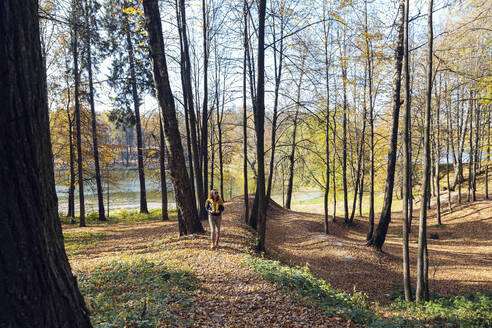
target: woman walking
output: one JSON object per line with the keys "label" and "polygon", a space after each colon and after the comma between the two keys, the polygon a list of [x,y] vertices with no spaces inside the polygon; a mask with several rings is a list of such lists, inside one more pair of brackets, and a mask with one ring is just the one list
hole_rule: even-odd
{"label": "woman walking", "polygon": [[206,201],[205,206],[208,212],[208,218],[210,226],[211,232],[211,250],[218,246],[220,235],[220,230],[222,215],[223,210],[224,212],[224,203],[217,190],[213,188],[210,192],[209,197]]}

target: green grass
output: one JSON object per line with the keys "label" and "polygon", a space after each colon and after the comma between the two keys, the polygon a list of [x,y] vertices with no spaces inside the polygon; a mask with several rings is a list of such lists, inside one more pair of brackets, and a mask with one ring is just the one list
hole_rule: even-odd
{"label": "green grass", "polygon": [[405,302],[402,296],[398,297],[390,307],[392,310],[405,316],[410,316],[419,320],[432,323],[436,327],[492,327],[492,294],[473,293],[468,295],[446,296],[431,295],[431,300],[422,304],[417,304],[413,302]]}
{"label": "green grass", "polygon": [[[291,267],[283,265],[278,262],[258,257],[249,256],[247,261],[252,271],[267,280],[275,283],[285,291],[293,295],[293,299],[308,305],[313,305],[322,309],[329,315],[335,315],[351,319],[354,323],[364,324],[368,327],[399,327],[394,325],[394,323],[380,318],[370,310],[370,305],[365,294],[360,292],[356,292],[352,295],[335,289],[327,282],[314,276],[310,273],[308,268]],[[404,323],[404,319],[400,318],[400,323]]]}
{"label": "green grass", "polygon": [[182,326],[189,326],[194,322],[181,319],[193,311],[193,305],[191,301],[191,295],[199,286],[196,278],[191,272],[179,269],[173,269],[162,262],[142,259],[134,260],[123,260],[119,259],[98,266],[89,272],[80,273],[78,277],[79,286],[91,313],[91,321],[94,327],[131,327]]}
{"label": "green grass", "polygon": [[[86,224],[93,225],[102,225],[125,224],[135,223],[137,222],[154,221],[161,220],[162,209],[155,209],[149,210],[148,214],[141,213],[136,209],[133,210],[121,209],[111,211],[109,218],[105,221],[98,221],[98,212],[91,212],[86,215]],[[177,218],[177,210],[168,210],[168,216],[170,219]],[[61,222],[65,224],[69,224],[71,223],[70,219],[65,217],[61,217]],[[79,222],[79,218],[77,215],[76,218],[77,223]]]}
{"label": "green grass", "polygon": [[104,239],[107,234],[103,232],[87,232],[83,231],[81,232],[63,232],[64,239],[65,243],[65,248],[67,255],[75,255],[80,253],[92,246],[95,246],[100,240]]}
{"label": "green grass", "polygon": [[405,302],[401,295],[401,287],[393,293],[394,302],[387,307],[379,309],[391,314],[391,318],[383,318],[375,309],[375,305],[369,303],[367,297],[364,293],[354,291],[352,295],[334,288],[327,282],[312,275],[307,267],[302,268],[283,265],[278,262],[250,255],[247,259],[247,263],[254,273],[269,281],[273,282],[293,297],[297,301],[323,309],[329,315],[336,315],[346,318],[350,318],[354,323],[362,324],[366,327],[421,327],[425,325],[431,327],[492,327],[492,294],[486,294],[478,293],[448,297],[433,295],[431,300],[422,304],[417,304],[413,302]]}

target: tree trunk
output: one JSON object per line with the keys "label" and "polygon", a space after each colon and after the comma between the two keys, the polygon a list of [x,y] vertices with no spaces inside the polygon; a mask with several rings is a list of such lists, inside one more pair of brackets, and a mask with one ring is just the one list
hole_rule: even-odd
{"label": "tree trunk", "polygon": [[[132,94],[134,105],[136,126],[137,138],[137,155],[138,169],[140,188],[140,213],[148,213],[146,194],[145,178],[143,156],[143,145],[141,125],[140,116],[140,101],[138,95],[135,68],[133,46],[131,39],[129,26],[127,26],[126,31],[126,37],[128,54],[129,58],[130,72],[130,81],[132,89]],[[129,21],[127,17],[127,24],[129,24]]]}
{"label": "tree trunk", "polygon": [[490,154],[490,144],[491,146],[490,137],[491,133],[490,132],[490,126],[491,122],[490,111],[488,111],[487,126],[487,149],[486,154],[487,152],[487,163],[485,169],[485,199],[489,199],[489,174]]}
{"label": "tree trunk", "polygon": [[98,204],[98,219],[101,221],[106,221],[104,206],[104,199],[101,178],[98,147],[97,126],[94,97],[93,76],[92,68],[91,37],[89,11],[92,5],[86,0],[85,25],[86,23],[86,45],[87,67],[89,81],[89,100],[91,112],[92,137],[94,162]]}
{"label": "tree trunk", "polygon": [[298,121],[299,111],[301,106],[300,103],[301,92],[303,75],[304,75],[304,70],[305,56],[303,53],[302,55],[300,73],[299,79],[299,83],[297,87],[296,110],[293,123],[293,134],[292,139],[291,150],[289,158],[289,174],[287,190],[286,201],[285,207],[290,210],[291,204],[293,189],[294,168],[295,160],[296,140],[296,136]]}
{"label": "tree trunk", "polygon": [[427,240],[426,230],[427,228],[427,198],[429,194],[430,184],[430,172],[431,168],[430,157],[430,131],[431,109],[432,81],[433,34],[432,16],[433,4],[433,0],[429,0],[428,17],[428,47],[426,72],[427,76],[426,96],[424,141],[423,172],[423,183],[419,223],[418,249],[417,266],[417,277],[416,300],[418,302],[429,301],[428,280],[428,263]]}
{"label": "tree trunk", "polygon": [[434,141],[435,147],[435,179],[436,201],[436,206],[437,224],[440,225],[442,224],[441,219],[441,213],[440,190],[440,183],[439,179],[440,173],[440,166],[439,168],[440,160],[440,97],[440,93],[439,96],[435,90],[436,102],[435,135],[435,143]]}
{"label": "tree trunk", "polygon": [[184,52],[183,47],[183,36],[181,30],[182,30],[179,7],[177,0],[176,3],[176,11],[177,25],[179,30],[180,46],[180,70],[181,84],[183,92],[183,105],[185,116],[186,139],[187,151],[189,174],[190,183],[192,191],[193,202],[196,208],[196,195],[194,183],[193,156],[191,149],[191,141],[189,115],[188,98],[186,94],[187,90],[186,83],[186,77],[185,68],[186,64]]}
{"label": "tree trunk", "polygon": [[[364,80],[364,91],[363,114],[363,125],[361,135],[360,144],[358,152],[357,165],[356,175],[356,179],[354,191],[354,197],[353,201],[351,214],[349,220],[349,224],[353,223],[356,207],[357,194],[359,190],[362,194],[362,189],[360,185],[361,177],[361,173],[363,158],[364,150],[365,134],[367,114],[367,108],[365,99],[366,83],[366,77]],[[356,147],[358,146],[356,142]],[[362,174],[363,176],[363,169]]]}
{"label": "tree trunk", "polygon": [[63,238],[58,213],[50,135],[45,71],[42,62],[39,29],[38,2],[34,0],[5,0],[0,2],[0,79],[0,139],[2,143],[0,150],[0,184],[3,188],[0,197],[0,210],[2,214],[0,236],[0,325],[8,327],[90,327],[89,314],[72,272],[64,249]]}
{"label": "tree trunk", "polygon": [[343,97],[343,112],[342,114],[343,118],[342,123],[343,129],[342,148],[342,179],[344,198],[344,222],[349,224],[348,209],[348,198],[347,175],[347,113],[348,109],[347,102],[347,57],[346,51],[345,28],[344,31],[344,42],[343,55],[340,48],[341,67],[342,73]]}
{"label": "tree trunk", "polygon": [[196,189],[198,197],[199,211],[200,218],[206,218],[205,203],[206,196],[203,189],[203,184],[198,145],[197,128],[197,124],[193,99],[193,94],[191,82],[191,63],[189,53],[189,48],[187,36],[186,17],[185,3],[184,0],[179,0],[180,15],[181,21],[180,28],[185,67],[184,69],[185,77],[185,95],[188,99],[188,105],[190,122],[191,140],[193,156],[193,166],[196,185]]}
{"label": "tree trunk", "polygon": [[479,142],[480,120],[480,107],[478,103],[475,103],[475,137],[474,158],[473,173],[472,186],[473,190],[472,191],[472,197],[473,201],[476,201],[476,179],[478,168],[478,163],[480,160],[479,155],[481,158],[481,154],[479,154],[479,147],[480,149]]}
{"label": "tree trunk", "polygon": [[[280,86],[282,74],[283,65],[284,49],[284,12],[280,12],[280,37],[279,41],[280,43],[278,51],[276,45],[275,18],[273,21],[273,50],[274,68],[275,80],[274,101],[272,122],[271,143],[271,149],[269,171],[267,188],[266,197],[267,202],[270,202],[272,187],[274,170],[275,166],[274,158],[275,160],[276,140],[277,121],[278,119],[278,103]],[[279,55],[278,62],[278,67],[277,64],[277,50]]]}
{"label": "tree trunk", "polygon": [[363,157],[362,166],[362,172],[360,185],[359,190],[359,208],[358,206],[359,212],[359,216],[362,217],[362,207],[363,207],[362,203],[364,190],[364,186],[365,174],[364,175],[365,169],[365,160]]}
{"label": "tree trunk", "polygon": [[[461,102],[461,106],[458,105],[457,130],[457,142],[458,150],[456,155],[456,159],[457,167],[455,164],[453,187],[453,191],[458,183],[459,185],[459,201],[461,204],[461,185],[464,181],[463,170],[463,155],[465,142],[468,126],[468,122],[470,118],[470,111],[467,111],[467,114],[465,118],[464,111],[464,103],[463,99],[457,103]],[[452,143],[453,149],[453,159],[454,157],[454,143]],[[461,96],[463,97],[463,93]],[[459,99],[459,93],[458,96]]]}
{"label": "tree trunk", "polygon": [[[212,118],[211,125],[211,133],[209,133],[210,139],[210,145],[209,145],[211,153],[210,177],[210,184],[208,190],[212,189],[214,185],[214,176],[215,156],[215,147],[214,143],[215,129],[213,120]],[[212,107],[210,115],[211,113],[212,115],[213,109]]]}
{"label": "tree trunk", "polygon": [[410,171],[411,160],[410,147],[411,149],[410,138],[410,131],[411,127],[410,122],[411,118],[410,95],[410,82],[409,59],[409,33],[408,29],[409,21],[409,0],[403,0],[404,10],[404,32],[403,53],[404,97],[405,112],[404,113],[404,150],[403,155],[404,159],[403,180],[403,214],[402,237],[403,269],[403,281],[405,300],[409,303],[412,299],[410,272],[409,245],[409,217],[412,213],[409,213],[411,198],[410,192],[412,183],[412,179]]}
{"label": "tree trunk", "polygon": [[[367,31],[365,38],[367,56],[368,78],[368,90],[370,121],[370,184],[369,207],[369,225],[368,232],[366,238],[367,242],[368,241],[372,240],[374,228],[374,219],[375,215],[374,204],[374,173],[375,169],[374,164],[374,159],[375,153],[374,149],[375,145],[374,138],[374,111],[372,89],[372,50],[370,46],[370,40]],[[365,8],[365,16],[367,20],[367,0],[364,1]],[[367,21],[365,25],[366,30],[367,30]]]}
{"label": "tree trunk", "polygon": [[[336,157],[337,153],[336,144],[336,138],[337,122],[336,117],[337,111],[337,107],[335,104],[333,114],[333,137],[332,135],[333,145],[332,173],[333,187],[333,215],[332,219],[334,223],[336,220],[336,213],[337,209],[336,205],[337,201],[336,196]],[[337,93],[336,84],[335,85],[335,99],[334,103],[337,104],[337,100],[336,97]]]}
{"label": "tree trunk", "polygon": [[256,247],[256,251],[259,252],[265,251],[266,216],[265,185],[264,154],[264,120],[265,110],[264,97],[265,85],[264,81],[265,75],[265,64],[264,60],[265,54],[264,44],[265,38],[265,24],[266,0],[259,0],[258,41],[258,74],[257,91],[255,111],[255,125],[257,144],[257,161],[258,175],[257,179],[258,197],[258,243]]}
{"label": "tree trunk", "polygon": [[[68,71],[69,73],[68,55],[66,55],[66,68],[67,74],[66,78],[67,88],[67,111],[68,127],[69,149],[70,181],[69,180],[68,201],[68,209],[67,216],[74,220],[75,216],[75,198],[74,200],[75,182],[76,178],[75,173],[75,167],[74,163],[75,161],[74,157],[73,144],[73,118],[71,115],[71,111],[70,107],[71,103],[71,94]],[[70,30],[71,39],[73,36],[72,27]]]}
{"label": "tree trunk", "polygon": [[323,25],[325,66],[326,99],[326,117],[325,144],[326,166],[326,181],[324,195],[324,230],[325,234],[329,234],[329,205],[328,203],[329,199],[330,177],[330,165],[329,156],[330,152],[329,141],[329,132],[330,122],[329,118],[330,109],[329,111],[330,101],[329,72],[331,61],[331,55],[332,54],[328,55],[328,41],[329,37],[330,25],[326,23],[326,1],[323,1],[323,16],[324,20]]}
{"label": "tree trunk", "polygon": [[217,106],[216,111],[216,118],[217,122],[216,122],[218,133],[218,139],[219,161],[219,168],[220,178],[219,182],[220,188],[220,195],[221,193],[223,200],[224,198],[224,188],[223,183],[224,179],[223,166],[223,159],[222,136],[222,132],[223,110],[224,104],[222,101],[222,106],[220,110],[219,109],[219,96],[217,91],[216,94],[216,102]]}
{"label": "tree trunk", "polygon": [[161,117],[159,117],[160,139],[160,144],[159,142],[160,150],[159,154],[160,166],[161,190],[161,195],[162,221],[166,221],[169,220],[168,213],[168,209],[167,186],[165,168],[165,138],[162,123]]}
{"label": "tree trunk", "polygon": [[473,156],[474,152],[473,147],[473,124],[472,126],[473,120],[473,109],[474,111],[472,97],[473,99],[473,93],[470,89],[470,93],[469,97],[470,97],[468,104],[470,116],[469,125],[469,140],[468,163],[468,178],[467,199],[468,203],[472,200],[471,196],[472,180],[472,166],[474,161]]}
{"label": "tree trunk", "polygon": [[244,48],[243,63],[243,168],[244,190],[244,219],[246,223],[248,223],[249,207],[248,182],[248,176],[247,163],[248,159],[247,148],[247,103],[246,84],[247,76],[248,36],[248,29],[247,25],[248,17],[248,5],[247,0],[243,0],[243,19],[244,29],[243,36],[244,40],[243,44]]}
{"label": "tree trunk", "polygon": [[447,185],[448,203],[448,207],[450,212],[452,212],[451,194],[450,175],[450,167],[449,160],[450,152],[449,154],[450,149],[451,129],[450,117],[451,115],[451,98],[448,94],[447,85],[447,81],[445,82],[446,108],[446,132],[447,130],[446,139],[446,166],[447,170],[446,174],[447,178]]}
{"label": "tree trunk", "polygon": [[401,76],[403,52],[404,2],[400,2],[398,12],[398,32],[397,47],[395,53],[395,73],[393,83],[393,98],[392,102],[393,112],[392,120],[393,120],[390,137],[390,143],[388,153],[388,162],[386,182],[384,201],[380,219],[374,235],[371,240],[369,240],[367,244],[372,246],[379,250],[381,250],[385,240],[389,224],[391,220],[391,210],[396,162],[397,146],[398,124],[399,119],[400,103]]}
{"label": "tree trunk", "polygon": [[144,0],[143,4],[148,35],[153,68],[154,83],[161,113],[167,148],[169,152],[170,173],[174,188],[177,207],[181,213],[186,229],[186,233],[195,233],[204,231],[198,216],[197,210],[194,204],[191,186],[185,166],[184,153],[181,141],[176,114],[174,99],[170,86],[162,34],[162,29],[159,9],[157,0]]}
{"label": "tree trunk", "polygon": [[205,194],[208,189],[208,153],[207,149],[208,129],[208,63],[208,47],[207,43],[208,37],[208,16],[207,11],[208,5],[206,4],[206,0],[202,0],[203,33],[204,65],[204,93],[202,113],[202,131],[201,136],[202,140],[201,145],[201,152],[203,164],[203,190]]}
{"label": "tree trunk", "polygon": [[[78,31],[79,23],[77,19],[77,15],[80,15],[78,9],[74,8],[73,19],[74,19],[73,36],[73,47],[72,45],[74,68],[74,78],[75,88],[74,92],[75,104],[76,136],[77,152],[77,165],[78,173],[79,195],[79,203],[80,209],[79,213],[80,221],[80,227],[85,227],[85,210],[84,189],[83,168],[82,149],[81,132],[80,109],[79,98],[80,94],[79,87],[80,79],[79,81],[78,52]],[[76,0],[74,6],[79,6],[78,0]]]}

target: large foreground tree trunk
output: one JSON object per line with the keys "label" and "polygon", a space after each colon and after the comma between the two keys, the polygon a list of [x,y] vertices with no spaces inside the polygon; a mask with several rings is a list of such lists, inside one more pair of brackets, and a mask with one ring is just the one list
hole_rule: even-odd
{"label": "large foreground tree trunk", "polygon": [[393,82],[393,95],[392,106],[393,110],[392,121],[393,119],[390,137],[390,142],[388,152],[388,163],[384,201],[380,219],[373,237],[367,244],[373,246],[380,251],[384,243],[389,224],[391,220],[391,212],[394,183],[395,170],[396,166],[397,144],[398,127],[400,106],[401,72],[402,68],[403,48],[404,3],[400,2],[398,12],[398,32],[397,47],[395,53],[395,70]]}
{"label": "large foreground tree trunk", "polygon": [[148,35],[153,68],[154,83],[161,113],[167,148],[169,152],[170,173],[174,188],[177,207],[182,216],[186,229],[187,233],[203,232],[204,230],[200,222],[192,193],[191,184],[186,169],[183,149],[180,136],[173,95],[170,87],[162,33],[162,28],[157,0],[144,0],[143,4]]}
{"label": "large foreground tree trunk", "polygon": [[0,318],[0,325],[8,327],[91,327],[87,310],[66,256],[58,213],[54,179],[53,160],[50,143],[48,108],[46,101],[45,73],[42,65],[38,21],[38,6],[36,0],[2,0],[0,4],[0,87],[0,144],[0,184],[3,188],[0,197],[1,226],[0,235]]}

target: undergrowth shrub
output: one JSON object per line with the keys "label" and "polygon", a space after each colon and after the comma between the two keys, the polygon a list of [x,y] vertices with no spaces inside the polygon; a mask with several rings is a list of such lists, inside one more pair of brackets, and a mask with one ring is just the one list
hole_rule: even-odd
{"label": "undergrowth shrub", "polygon": [[392,327],[394,324],[386,320],[380,319],[373,313],[369,311],[369,304],[366,295],[361,292],[357,292],[352,295],[335,289],[327,282],[312,275],[307,267],[292,267],[281,265],[278,261],[274,261],[252,256],[247,256],[248,263],[254,272],[267,280],[275,283],[283,289],[289,292],[293,292],[296,297],[293,298],[305,303],[314,305],[321,308],[329,315],[336,315],[351,319],[353,322],[361,324],[364,323],[369,325],[366,327]]}
{"label": "undergrowth shrub", "polygon": [[91,321],[95,327],[140,327],[173,326],[189,326],[194,323],[190,319],[182,320],[194,309],[191,300],[191,293],[199,287],[196,277],[189,271],[173,269],[160,262],[153,262],[142,259],[126,261],[118,261],[114,260],[108,263],[100,265],[90,272],[85,272],[78,275],[79,286],[91,313]]}
{"label": "undergrowth shrub", "polygon": [[397,298],[395,302],[391,304],[391,308],[396,311],[403,311],[404,314],[428,322],[436,327],[492,327],[492,294],[473,293],[468,295],[448,296],[433,296],[431,300],[421,304],[417,304],[413,302],[405,302],[402,297]]}

